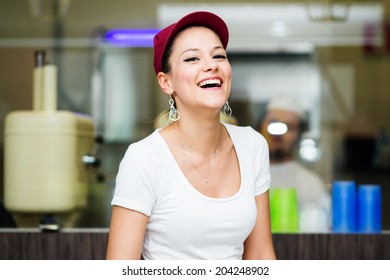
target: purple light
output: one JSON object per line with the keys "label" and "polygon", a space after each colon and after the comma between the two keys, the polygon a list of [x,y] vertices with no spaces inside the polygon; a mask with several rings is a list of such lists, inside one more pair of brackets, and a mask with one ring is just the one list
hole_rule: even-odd
{"label": "purple light", "polygon": [[161,30],[159,29],[113,29],[106,32],[104,37],[105,41],[109,43],[117,46],[130,47],[153,47],[153,39],[155,35]]}

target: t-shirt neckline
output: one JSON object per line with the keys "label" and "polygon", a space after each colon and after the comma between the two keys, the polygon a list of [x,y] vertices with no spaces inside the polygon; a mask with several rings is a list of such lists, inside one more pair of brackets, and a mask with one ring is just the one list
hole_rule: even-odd
{"label": "t-shirt neckline", "polygon": [[226,197],[211,197],[201,192],[192,185],[181,169],[176,160],[169,146],[165,140],[160,133],[162,128],[158,128],[154,131],[162,142],[166,153],[168,154],[170,159],[173,163],[174,168],[175,167],[188,188],[197,195],[204,199],[216,202],[224,202],[233,200],[240,196],[242,192],[244,179],[243,178],[242,163],[241,165],[240,157],[234,137],[226,124],[221,123],[226,129],[232,141],[238,160],[239,167],[240,171],[240,184],[239,188],[236,193],[230,196]]}

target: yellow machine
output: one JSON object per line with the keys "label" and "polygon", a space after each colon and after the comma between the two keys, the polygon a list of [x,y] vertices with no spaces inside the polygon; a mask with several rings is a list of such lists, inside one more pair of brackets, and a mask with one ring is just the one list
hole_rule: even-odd
{"label": "yellow machine", "polygon": [[[94,146],[95,130],[91,116],[65,111],[57,111],[56,70],[55,65],[44,65],[39,62],[34,71],[33,111],[14,111],[7,115],[5,122],[4,142],[5,154],[4,163],[5,167],[4,198],[5,207],[12,215],[17,227],[35,227],[45,225],[71,227],[75,226],[80,215],[80,211],[87,206],[87,200],[88,184],[91,179],[87,165],[83,158],[91,153]],[[56,221],[47,221],[52,219]]]}

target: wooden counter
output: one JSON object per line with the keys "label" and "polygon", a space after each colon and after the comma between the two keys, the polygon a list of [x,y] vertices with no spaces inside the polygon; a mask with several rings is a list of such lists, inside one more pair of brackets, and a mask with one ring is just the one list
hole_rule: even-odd
{"label": "wooden counter", "polygon": [[[100,260],[105,258],[108,235],[108,229],[83,229],[66,230],[56,233],[42,233],[36,230],[32,230],[0,229],[0,259],[23,260],[76,260],[80,259],[89,260]],[[273,237],[275,249],[278,259],[291,260],[358,260],[362,259],[369,260],[390,260],[390,232],[384,232],[381,234],[274,234]]]}

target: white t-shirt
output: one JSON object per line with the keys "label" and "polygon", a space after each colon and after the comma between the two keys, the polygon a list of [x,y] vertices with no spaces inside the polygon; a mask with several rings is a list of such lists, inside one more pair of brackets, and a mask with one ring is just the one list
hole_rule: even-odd
{"label": "white t-shirt", "polygon": [[199,259],[241,259],[243,252],[243,243],[253,229],[257,215],[255,196],[259,195],[268,190],[270,183],[268,146],[264,138],[250,127],[239,127],[228,124],[224,124],[233,142],[239,162],[241,175],[241,184],[237,193],[230,197],[224,198],[213,198],[203,195],[192,186],[182,172],[165,141],[157,130],[141,141],[131,144],[121,162],[117,176],[114,197],[111,204],[135,210],[149,216],[142,252],[144,259],[176,260]]}

